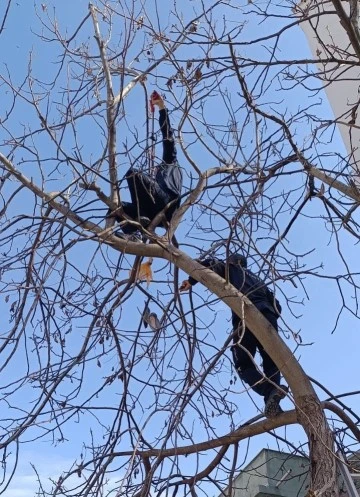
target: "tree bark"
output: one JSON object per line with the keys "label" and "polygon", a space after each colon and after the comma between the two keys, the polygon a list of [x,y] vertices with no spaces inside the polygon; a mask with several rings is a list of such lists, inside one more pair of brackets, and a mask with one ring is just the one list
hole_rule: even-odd
{"label": "tree bark", "polygon": [[296,407],[298,420],[304,429],[307,435],[309,443],[310,475],[310,488],[308,492],[308,497],[313,496],[336,497],[340,494],[337,482],[337,477],[336,458],[334,452],[334,444],[333,435],[327,422],[325,417],[324,412],[316,395],[300,396]]}

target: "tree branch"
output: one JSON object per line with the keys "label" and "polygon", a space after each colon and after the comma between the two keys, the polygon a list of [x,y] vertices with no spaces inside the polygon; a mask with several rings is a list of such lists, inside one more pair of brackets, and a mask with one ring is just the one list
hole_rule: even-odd
{"label": "tree branch", "polygon": [[[111,73],[106,54],[106,47],[104,42],[101,38],[100,30],[97,18],[95,7],[89,3],[89,7],[93,21],[95,33],[95,38],[97,42],[99,49],[106,81],[107,95],[106,105],[107,115],[107,123],[108,135],[107,139],[109,168],[110,190],[110,201],[118,207],[120,199],[118,184],[118,179],[116,157],[116,107],[114,104],[114,95],[113,91]],[[114,225],[115,219],[110,217],[106,219],[106,228],[110,227]]]}

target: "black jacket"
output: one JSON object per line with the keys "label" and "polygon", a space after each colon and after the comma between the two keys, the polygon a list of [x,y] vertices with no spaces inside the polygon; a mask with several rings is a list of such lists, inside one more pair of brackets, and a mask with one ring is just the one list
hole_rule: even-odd
{"label": "black jacket", "polygon": [[156,180],[163,190],[167,191],[173,198],[180,197],[182,188],[182,172],[180,168],[177,163],[169,165],[164,163],[157,165]]}
{"label": "black jacket", "polygon": [[[278,317],[281,312],[281,307],[279,302],[274,296],[273,292],[269,290],[264,282],[256,275],[249,270],[238,265],[228,264],[228,275],[230,283],[250,300],[261,313],[270,312]],[[202,261],[199,261],[202,265],[213,270],[217,274],[225,279],[226,266],[226,262],[213,258],[208,258]],[[232,313],[232,320],[234,327],[237,327],[239,323],[239,317],[234,313]],[[197,283],[196,279],[189,277],[190,284],[193,285]]]}

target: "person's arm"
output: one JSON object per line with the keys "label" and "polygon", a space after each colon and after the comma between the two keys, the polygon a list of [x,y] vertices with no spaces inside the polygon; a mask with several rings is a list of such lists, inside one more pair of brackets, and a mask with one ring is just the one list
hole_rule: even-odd
{"label": "person's arm", "polygon": [[[209,258],[198,262],[205,267],[213,270],[217,274],[223,278],[225,277],[225,264],[221,261],[217,259],[213,258]],[[190,276],[188,280],[184,280],[179,288],[179,292],[187,291],[193,286],[199,282],[196,279]]]}
{"label": "person's arm", "polygon": [[168,114],[164,101],[160,95],[155,91],[151,94],[151,105],[159,107],[159,124],[163,139],[163,157],[162,159],[165,164],[175,164],[177,160],[177,155],[176,151],[174,135],[170,122]]}

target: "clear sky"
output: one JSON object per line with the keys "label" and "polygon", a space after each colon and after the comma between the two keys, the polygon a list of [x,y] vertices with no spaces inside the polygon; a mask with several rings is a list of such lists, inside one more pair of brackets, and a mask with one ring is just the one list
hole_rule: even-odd
{"label": "clear sky", "polygon": [[[358,390],[358,318],[344,311],[337,322],[340,303],[336,281],[324,279],[324,275],[344,275],[345,263],[334,249],[336,236],[324,227],[324,212],[319,199],[314,198],[303,212],[294,229],[288,234],[285,245],[299,253],[306,254],[306,268],[317,267],[318,277],[304,275],[306,291],[286,280],[279,283],[278,297],[282,301],[281,292],[303,302],[292,306],[293,315],[283,304],[283,317],[286,323],[285,335],[291,348],[297,347],[288,329],[301,334],[302,342],[295,352],[306,372],[335,394]],[[9,73],[15,85],[20,85],[27,73],[30,54],[32,60],[34,77],[48,78],[61,68],[61,60],[53,50],[54,44],[41,42],[34,34],[49,35],[40,20],[48,15],[52,16],[54,7],[62,31],[71,36],[88,12],[88,2],[84,0],[63,0],[60,7],[58,2],[21,2],[12,4],[4,32],[0,35],[2,74],[7,80]],[[63,441],[53,441],[49,435],[21,446],[18,474],[4,494],[8,497],[32,496],[37,488],[37,479],[32,464],[43,478],[55,478],[78,457],[91,429],[99,425],[84,411],[80,411],[78,418],[70,421]],[[126,105],[127,115],[119,130],[119,149],[126,140],[134,147],[129,156],[133,161],[141,149],[136,144],[136,133],[142,139],[146,138],[143,93],[136,87],[129,96]],[[231,361],[229,353],[224,360],[224,373],[213,378],[214,387],[219,392],[225,392],[238,407],[235,418],[239,424],[258,413],[253,401],[245,394],[238,396],[244,389],[239,380],[231,384]],[[202,312],[203,327],[199,326],[200,336],[211,336],[214,349],[222,344],[231,328],[229,310],[220,301],[212,305],[212,311]],[[80,243],[72,252],[74,265],[80,268],[92,267],[93,274],[102,273],[107,262],[115,268],[119,254],[106,248],[93,259],[94,247],[88,253]],[[84,399],[99,387],[114,365],[114,356],[99,358],[94,346],[94,355],[86,366],[87,383],[83,387],[80,398]],[[99,128],[84,121],[79,127],[78,134],[84,161],[92,162],[105,142]],[[121,311],[121,322],[129,337],[135,336],[146,297],[139,290]],[[301,29],[296,28],[281,38],[282,57],[311,57]],[[300,88],[288,94],[282,94],[278,85],[274,82],[273,101],[268,105],[284,112],[293,112],[304,104],[305,90]],[[105,395],[93,399],[93,406],[109,405],[114,407],[102,411],[104,428],[110,422],[119,402],[119,385],[116,381],[108,387]],[[163,282],[172,278],[164,268],[164,262],[154,260],[155,281],[148,290],[155,299],[171,298],[171,285],[165,291]],[[37,115],[25,102],[20,103],[11,118],[15,136],[26,126],[38,126]],[[187,250],[187,244],[195,244],[188,234],[197,235],[194,220],[198,214],[201,223],[207,221],[197,212],[189,212],[179,231],[178,239],[182,248],[195,256],[200,255],[192,248]],[[344,258],[354,273],[360,272],[360,264],[354,240],[344,230],[338,233]],[[192,156],[202,170],[217,164],[197,143],[191,143],[190,128],[185,127],[183,138]],[[234,18],[234,26],[246,21],[238,40],[246,41],[250,31],[255,35],[273,30],[275,25],[258,25],[254,17]],[[240,450],[250,458],[264,446],[277,447],[277,441],[270,434],[240,444]],[[146,411],[140,415],[133,402],[145,435],[150,437],[153,430],[164,423],[168,411],[154,413],[148,421]],[[45,189],[51,192],[70,184],[72,177],[63,164],[59,169],[59,176],[54,175],[44,180]],[[199,427],[198,436],[202,441],[209,431],[221,436],[229,431],[228,417],[211,419],[211,428]],[[75,320],[68,336],[68,350],[77,351],[78,337],[86,334],[88,321]],[[150,89],[159,86],[163,91],[173,67],[164,63],[147,82]],[[327,146],[318,146],[317,154],[336,153],[346,155],[339,133],[335,130]],[[280,436],[290,438],[294,445],[305,441],[302,432],[298,427],[277,430]],[[332,113],[324,93],[319,91],[316,112],[331,119]],[[12,104],[9,92],[3,84],[0,91],[3,107],[0,111],[0,118],[4,119]],[[177,341],[172,328],[165,331],[161,341],[163,349],[168,353]],[[29,386],[24,397],[22,391],[13,397],[13,402],[30,401],[36,397],[38,390]],[[294,125],[299,140],[310,140],[309,129],[303,120]],[[133,391],[134,398],[140,397],[151,405],[153,400],[149,392],[142,393],[141,377]],[[175,126],[182,116],[176,101],[171,96],[168,103]],[[159,14],[160,25],[175,23],[176,16],[167,9]],[[194,304],[213,297],[199,285],[194,293]],[[7,368],[8,377],[15,376],[25,356],[20,353],[13,365]],[[243,56],[259,56],[268,49],[265,43],[262,49],[241,48]],[[206,111],[210,120],[226,115],[226,108],[216,107]],[[353,310],[357,311],[352,290],[342,281],[345,296]],[[251,132],[247,131],[250,143],[242,152],[247,159],[254,156],[255,145],[251,141]],[[95,51],[89,20],[84,29],[84,43],[88,42]],[[198,247],[207,250],[213,238],[210,229],[207,238],[197,243]],[[154,337],[151,332],[143,330],[142,337],[145,350]],[[359,396],[354,396],[347,402],[356,411],[360,410]],[[193,3],[189,0],[183,11],[189,19],[193,14]],[[127,255],[123,273],[125,279],[134,258]],[[283,226],[292,213],[290,207],[288,212],[284,209],[279,219]],[[47,156],[55,156],[51,143],[43,141]],[[28,441],[42,429],[41,425],[25,436],[23,442]],[[258,235],[258,248],[265,251],[269,244]],[[228,84],[229,98],[236,102],[235,88]],[[252,255],[250,261],[252,269],[257,270],[259,259]],[[151,366],[142,366],[141,375],[153,374]],[[293,177],[279,186],[279,194],[290,185]],[[22,169],[32,177],[32,166],[25,162]],[[120,27],[114,26],[113,38],[122,37]],[[186,166],[186,188],[190,185],[190,168]],[[174,357],[181,361],[185,354],[177,348]],[[128,158],[121,154],[120,161],[124,172]],[[330,167],[337,162],[335,156],[326,158]],[[192,48],[185,48],[181,57],[190,56]],[[210,358],[214,352],[210,346],[203,349]],[[195,460],[189,457],[188,465],[190,473]],[[187,294],[183,299],[185,309],[189,310]],[[7,310],[8,306],[2,298],[0,308]],[[49,172],[56,163],[55,159],[47,165]],[[284,408],[292,408],[290,401],[285,400]],[[68,389],[68,385],[58,392],[60,397]],[[64,136],[65,147],[72,141]],[[179,100],[185,90],[178,88]],[[34,179],[40,181],[40,175],[34,172]],[[46,415],[41,420],[46,430]],[[184,156],[180,154],[180,162],[186,163]],[[105,209],[93,215],[103,216]],[[260,407],[259,399],[254,396],[253,400]],[[158,14],[153,4],[154,20]],[[120,470],[113,480],[121,478]],[[0,140],[8,140],[10,136],[2,136]],[[53,101],[49,103],[55,108],[58,103]],[[322,400],[328,396],[320,392]],[[4,402],[0,409],[8,409]],[[219,47],[218,56],[223,53]]]}

